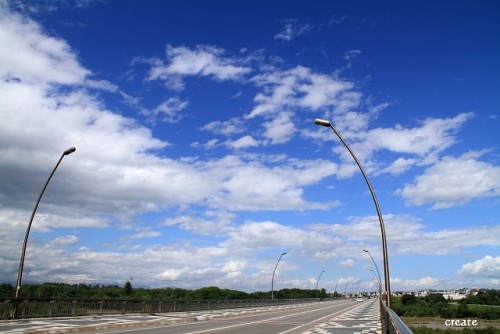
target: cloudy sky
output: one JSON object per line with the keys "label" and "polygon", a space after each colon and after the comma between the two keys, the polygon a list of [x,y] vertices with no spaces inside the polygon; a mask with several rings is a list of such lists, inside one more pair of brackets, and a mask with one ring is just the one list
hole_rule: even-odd
{"label": "cloudy sky", "polygon": [[500,107],[500,3],[493,1],[284,1],[183,0],[179,1],[0,1],[0,281],[15,284],[23,240],[33,207],[49,174],[66,148],[76,146],[76,153],[65,156],[42,198],[30,232],[23,282],[46,282],[123,284],[130,279],[134,286],[196,288],[211,286],[248,291],[270,291],[273,268],[284,251],[275,276],[274,288],[314,288],[322,270],[319,287],[332,291],[375,290],[374,267],[366,248],[383,271],[380,225],[372,199],[356,164],[331,129],[314,125],[315,117],[330,120],[355,152],[369,176],[381,206],[386,229],[392,290],[416,290],[433,288],[498,287],[500,283],[500,151],[498,134]]}

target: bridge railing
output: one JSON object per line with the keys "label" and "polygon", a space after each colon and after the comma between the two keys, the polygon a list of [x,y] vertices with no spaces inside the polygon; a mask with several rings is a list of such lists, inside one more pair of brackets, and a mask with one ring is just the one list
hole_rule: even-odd
{"label": "bridge railing", "polygon": [[385,334],[413,334],[411,330],[408,327],[391,308],[387,307],[384,302],[380,300],[380,306],[382,325],[382,332]]}
{"label": "bridge railing", "polygon": [[[317,302],[323,299],[285,299],[235,300],[130,300],[86,299],[48,298],[20,298],[17,318],[71,317],[99,315],[112,315],[140,313],[159,313],[182,312],[239,308],[247,308]],[[412,332],[393,310],[387,307],[384,302],[380,300],[381,321],[384,334],[412,334]],[[10,298],[0,298],[0,319],[5,320],[11,319],[14,299]]]}
{"label": "bridge railing", "polygon": [[[17,318],[72,317],[78,316],[123,314],[142,313],[162,313],[228,309],[237,308],[248,308],[315,302],[321,299],[286,299],[238,300],[111,300],[52,298],[20,298],[19,303]],[[4,320],[12,318],[13,298],[0,298],[0,319]]]}

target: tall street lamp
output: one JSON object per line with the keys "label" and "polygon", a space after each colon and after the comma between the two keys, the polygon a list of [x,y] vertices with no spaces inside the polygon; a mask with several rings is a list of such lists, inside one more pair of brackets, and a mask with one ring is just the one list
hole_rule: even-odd
{"label": "tall street lamp", "polygon": [[[368,250],[364,249],[362,250],[367,253],[370,257],[377,271],[379,284],[381,284],[381,276],[379,270],[379,269],[371,254]],[[373,270],[372,271],[373,273]]]}
{"label": "tall street lamp", "polygon": [[18,274],[15,293],[13,310],[12,313],[12,318],[15,319],[17,318],[19,299],[19,295],[21,287],[22,278],[24,266],[25,257],[29,234],[34,217],[39,204],[42,197],[52,177],[56,171],[64,156],[68,155],[76,151],[76,147],[71,147],[63,152],[61,156],[48,178],[45,184],[42,189],[34,208],[28,225],[26,231],[24,239],[20,261]]}
{"label": "tall street lamp", "polygon": [[322,270],[317,280],[316,287],[316,298],[318,298],[318,287],[319,281],[322,275],[325,271],[326,270]]}
{"label": "tall street lamp", "polygon": [[383,250],[384,270],[385,288],[387,296],[386,297],[386,305],[390,308],[390,299],[391,293],[390,289],[389,272],[388,258],[387,249],[387,244],[384,224],[381,210],[378,203],[376,196],[369,179],[363,168],[361,164],[354,153],[346,142],[340,134],[335,128],[330,121],[325,120],[321,119],[316,119],[314,124],[326,127],[330,127],[340,140],[349,152],[355,161],[361,172],[366,182],[374,202],[378,217],[381,231],[382,246]]}
{"label": "tall street lamp", "polygon": [[336,297],[337,296],[337,292],[336,291],[340,278],[339,277],[336,283],[333,296]]}
{"label": "tall street lamp", "polygon": [[277,262],[272,275],[272,301],[274,298],[274,278],[277,267],[282,257],[288,253],[285,252],[281,254]]}
{"label": "tall street lamp", "polygon": [[374,271],[375,270],[370,269],[371,273],[372,272],[376,279],[378,283],[379,289],[379,297],[382,298],[381,293],[382,295],[382,288],[380,278],[380,274],[377,278],[377,276]]}

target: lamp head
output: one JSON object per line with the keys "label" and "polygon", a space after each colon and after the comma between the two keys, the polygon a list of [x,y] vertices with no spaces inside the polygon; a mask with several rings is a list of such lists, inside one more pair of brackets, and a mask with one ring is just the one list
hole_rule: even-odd
{"label": "lamp head", "polygon": [[317,125],[323,126],[326,127],[330,127],[331,125],[330,121],[321,119],[315,119],[314,123]]}
{"label": "lamp head", "polygon": [[71,147],[69,148],[64,151],[64,155],[68,155],[76,151],[76,148],[75,147]]}

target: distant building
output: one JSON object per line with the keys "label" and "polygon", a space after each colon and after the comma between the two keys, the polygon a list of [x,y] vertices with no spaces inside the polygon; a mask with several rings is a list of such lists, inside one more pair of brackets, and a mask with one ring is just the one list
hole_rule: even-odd
{"label": "distant building", "polygon": [[460,300],[465,298],[470,292],[471,291],[467,288],[462,288],[464,289],[457,289],[459,290],[451,289],[447,289],[429,290],[428,294],[442,294],[445,299],[454,300]]}

